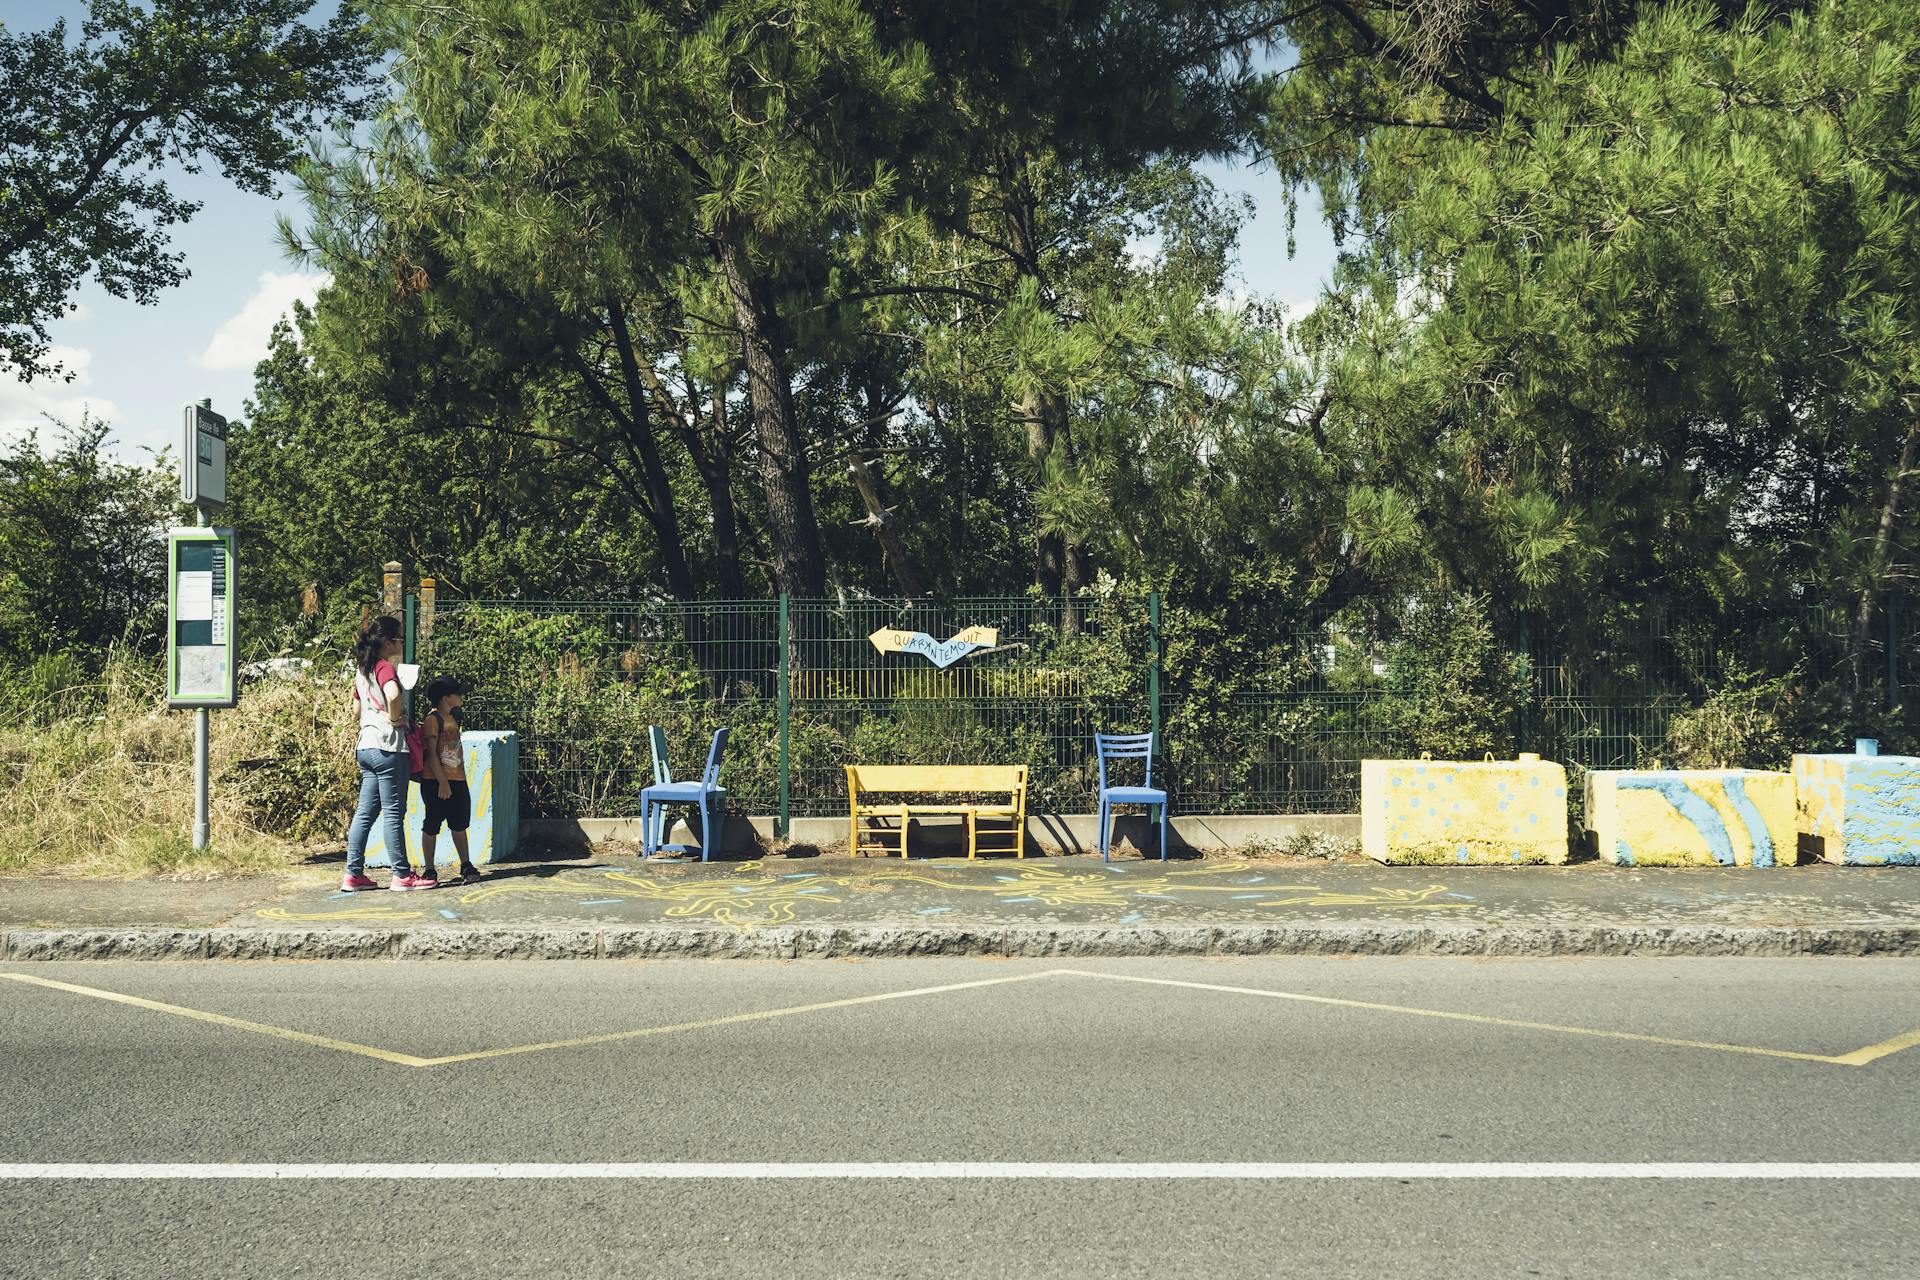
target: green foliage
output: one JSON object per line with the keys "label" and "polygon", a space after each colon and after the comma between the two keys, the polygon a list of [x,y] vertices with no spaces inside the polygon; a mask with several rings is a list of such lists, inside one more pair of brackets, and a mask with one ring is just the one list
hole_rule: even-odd
{"label": "green foliage", "polygon": [[1696,705],[1674,715],[1657,755],[1671,767],[1785,769],[1796,752],[1850,751],[1856,737],[1876,738],[1888,754],[1902,751],[1909,738],[1898,709],[1860,716],[1841,683],[1809,679],[1803,667],[1770,676],[1730,659],[1720,682]]}
{"label": "green foliage", "polygon": [[1441,759],[1479,759],[1484,752],[1507,758],[1515,752],[1516,718],[1529,691],[1526,664],[1495,637],[1485,598],[1462,596],[1419,602],[1410,608],[1401,638],[1391,647],[1382,716],[1395,740],[1411,752],[1429,752]]}
{"label": "green foliage", "polygon": [[239,187],[265,196],[298,154],[301,139],[317,120],[353,112],[369,78],[369,51],[355,7],[347,4],[322,27],[303,23],[314,0],[92,0],[75,40],[62,20],[43,31],[19,33],[0,27],[0,370],[10,366],[23,377],[59,370],[47,358],[48,324],[66,311],[78,283],[89,274],[111,294],[146,304],[187,275],[179,255],[168,252],[167,227],[190,219],[199,206],[174,194],[154,173],[170,162],[195,172],[210,160]]}
{"label": "green foliage", "polygon": [[[115,643],[126,642],[150,652],[157,646],[164,618],[164,531],[174,513],[173,480],[168,466],[143,467],[111,460],[107,455],[108,427],[89,418],[67,432],[52,453],[44,452],[37,434],[21,435],[0,454],[0,660],[26,664],[59,653],[58,662],[93,664]],[[53,667],[31,679],[52,694]]]}

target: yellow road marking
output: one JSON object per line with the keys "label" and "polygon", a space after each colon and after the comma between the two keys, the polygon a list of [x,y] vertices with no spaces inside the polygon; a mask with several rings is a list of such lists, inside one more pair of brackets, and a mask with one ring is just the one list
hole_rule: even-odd
{"label": "yellow road marking", "polygon": [[119,993],[17,973],[0,973],[0,978],[183,1017],[226,1027],[367,1057],[396,1064],[415,1067],[428,1065],[430,1060],[411,1055],[242,1019],[235,1018]]}
{"label": "yellow road marking", "polygon": [[1920,1027],[1900,1035],[1835,1058],[1835,1062],[1857,1066],[1866,1064],[1904,1049],[1920,1045]]}
{"label": "yellow road marking", "polygon": [[125,994],[16,973],[0,973],[1,978],[174,1015],[338,1051],[356,1054],[403,1066],[428,1067],[589,1045],[780,1018],[787,1016],[1035,980],[1065,972],[1052,970],[908,990],[889,992],[769,1010],[754,1011],[708,1019],[562,1040],[427,1058],[183,1007]]}
{"label": "yellow road marking", "polygon": [[419,1065],[441,1065],[558,1049],[585,1046],[671,1033],[760,1021],[795,1015],[1033,980],[1052,976],[1065,971],[1045,971],[975,981],[841,999],[771,1010],[749,1012],[696,1021],[534,1044],[487,1050],[423,1060]]}
{"label": "yellow road marking", "polygon": [[972,981],[861,996],[581,1037],[434,1057],[422,1057],[95,988],[23,974],[0,972],[0,978],[182,1017],[410,1067],[439,1066],[770,1020],[790,1016],[1058,977],[1076,977],[1240,995],[1433,1018],[1476,1024],[1859,1067],[1920,1044],[1920,1028],[1845,1054],[1828,1055],[1575,1026],[1291,992],[1076,969],[1055,969]]}
{"label": "yellow road marking", "polygon": [[1664,1045],[1853,1066],[1858,1066],[1920,1043],[1920,1029],[1846,1055],[1827,1055],[1531,1021],[1306,994],[1082,970],[1058,970],[1059,974],[1109,980],[1252,996],[1323,1005],[1395,1013],[1480,1024]]}

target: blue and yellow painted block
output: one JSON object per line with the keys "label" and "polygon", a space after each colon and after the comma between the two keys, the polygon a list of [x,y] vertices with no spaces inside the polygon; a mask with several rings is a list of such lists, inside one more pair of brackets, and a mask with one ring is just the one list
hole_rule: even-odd
{"label": "blue and yellow painted block", "polygon": [[[470,849],[473,861],[480,866],[506,858],[516,846],[519,832],[518,751],[517,734],[510,732],[462,732],[461,739],[472,804],[472,817],[469,832]],[[418,867],[420,860],[424,811],[419,784],[409,781],[406,830],[410,861]],[[381,823],[375,823],[365,855],[370,866],[390,866]],[[436,862],[443,865],[454,860],[453,842],[443,830],[436,849]]]}
{"label": "blue and yellow painted block", "polygon": [[1564,766],[1529,754],[1512,761],[1457,762],[1424,760],[1369,760],[1362,763],[1362,851],[1382,863],[1433,864],[1561,864],[1569,860]]}
{"label": "blue and yellow painted block", "polygon": [[1584,779],[1585,825],[1602,860],[1625,866],[1792,866],[1797,859],[1794,777],[1788,772],[1728,769],[1592,771]]}
{"label": "blue and yellow painted block", "polygon": [[1796,784],[1799,837],[1803,848],[1828,862],[1851,865],[1920,865],[1920,756],[1879,756],[1875,744],[1864,742],[1855,754],[1806,754],[1793,757],[1793,776]]}

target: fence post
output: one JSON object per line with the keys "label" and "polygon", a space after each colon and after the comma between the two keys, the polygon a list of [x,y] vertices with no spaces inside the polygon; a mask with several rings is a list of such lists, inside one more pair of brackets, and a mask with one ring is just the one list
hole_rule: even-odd
{"label": "fence post", "polygon": [[405,597],[403,620],[403,662],[412,663],[416,661],[416,629],[418,617],[418,596],[410,593]]}
{"label": "fence post", "polygon": [[1154,743],[1164,757],[1168,754],[1162,737],[1161,674],[1161,609],[1159,592],[1149,592],[1148,603],[1149,637],[1149,660],[1147,672],[1147,685],[1149,708],[1150,730],[1154,736]]}
{"label": "fence post", "polygon": [[1525,683],[1525,692],[1521,702],[1516,746],[1516,753],[1533,750],[1533,733],[1535,707],[1541,696],[1531,660],[1531,644],[1529,619],[1523,614],[1519,620],[1518,638],[1520,659]]}
{"label": "fence post", "polygon": [[403,565],[396,561],[390,561],[383,564],[382,579],[382,597],[383,613],[392,616],[399,616],[402,610],[403,576]]}
{"label": "fence post", "polygon": [[1899,658],[1900,634],[1897,617],[1897,592],[1890,589],[1885,593],[1884,602],[1886,637],[1885,707],[1889,712],[1899,706],[1901,700]]}
{"label": "fence post", "polygon": [[437,584],[435,579],[430,577],[421,579],[417,594],[419,602],[416,626],[418,640],[423,643],[431,643],[436,613]]}
{"label": "fence post", "polygon": [[778,629],[779,668],[778,679],[779,806],[778,835],[783,840],[788,838],[790,831],[790,633],[789,596],[783,592],[779,598]]}

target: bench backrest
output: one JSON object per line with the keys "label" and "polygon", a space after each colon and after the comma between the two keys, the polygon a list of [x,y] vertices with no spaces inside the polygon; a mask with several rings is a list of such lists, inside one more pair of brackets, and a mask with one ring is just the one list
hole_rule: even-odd
{"label": "bench backrest", "polygon": [[849,793],[870,792],[1024,792],[1027,782],[1027,765],[847,765]]}

